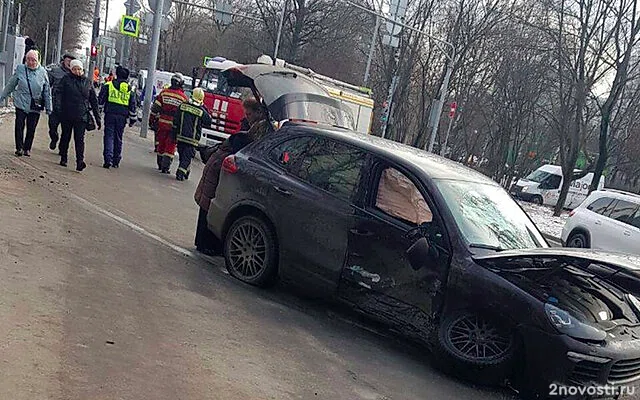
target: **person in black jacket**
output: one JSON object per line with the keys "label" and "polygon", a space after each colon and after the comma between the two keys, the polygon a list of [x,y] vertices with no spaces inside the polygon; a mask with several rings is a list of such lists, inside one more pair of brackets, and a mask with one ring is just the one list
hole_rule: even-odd
{"label": "person in black jacket", "polygon": [[105,124],[104,135],[104,149],[103,154],[104,162],[103,167],[107,169],[111,167],[118,168],[122,157],[123,134],[127,123],[127,117],[129,117],[129,127],[133,126],[137,119],[135,94],[128,85],[129,70],[119,65],[116,69],[116,75],[117,79],[110,81],[103,85],[99,94],[98,99],[99,104],[104,106],[104,120]]}
{"label": "person in black jacket", "polygon": [[[71,74],[70,63],[76,58],[70,54],[64,54],[59,64],[52,68],[48,73],[49,80],[54,106],[56,103],[56,98],[58,95],[60,89],[60,85],[64,76]],[[53,111],[49,116],[48,124],[49,128],[50,143],[49,148],[54,151],[59,141],[58,128],[60,121],[59,115],[60,111],[55,109]]]}
{"label": "person in black jacket", "polygon": [[178,181],[183,181],[189,178],[191,161],[195,156],[197,147],[201,138],[202,126],[208,127],[211,126],[212,120],[206,109],[203,105],[205,95],[202,88],[195,88],[189,101],[181,103],[173,119],[173,129],[172,134],[173,138],[177,143],[177,148],[179,155],[179,166],[175,176]]}
{"label": "person in black jacket", "polygon": [[62,80],[59,95],[57,99],[60,112],[60,118],[62,126],[62,133],[59,147],[61,158],[60,165],[67,167],[68,155],[68,150],[73,130],[77,167],[77,171],[81,171],[87,167],[84,161],[84,137],[87,125],[91,117],[89,113],[91,110],[95,118],[96,125],[99,130],[101,126],[100,115],[98,109],[97,97],[89,79],[84,74],[82,61],[74,60],[70,63],[72,74],[65,76]]}

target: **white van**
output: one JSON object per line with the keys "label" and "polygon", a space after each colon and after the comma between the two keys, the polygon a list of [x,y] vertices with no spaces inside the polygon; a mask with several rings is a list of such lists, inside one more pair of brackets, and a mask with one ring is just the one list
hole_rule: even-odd
{"label": "white van", "polygon": [[[523,200],[532,202],[537,204],[555,206],[558,200],[563,179],[561,166],[547,164],[542,166],[524,178],[517,181],[510,191],[513,196]],[[585,200],[589,193],[589,188],[593,179],[593,173],[589,173],[583,177],[572,182],[570,188],[565,204],[565,208],[572,209],[578,206]],[[598,186],[598,191],[604,187],[604,177],[602,177]],[[581,171],[575,170],[576,174]]]}

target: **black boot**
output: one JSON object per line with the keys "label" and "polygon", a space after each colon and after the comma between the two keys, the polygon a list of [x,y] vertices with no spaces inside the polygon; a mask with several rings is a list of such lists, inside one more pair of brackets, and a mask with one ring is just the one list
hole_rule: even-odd
{"label": "black boot", "polygon": [[79,172],[83,171],[86,167],[87,166],[85,162],[83,161],[81,161],[77,163],[77,168],[75,169]]}

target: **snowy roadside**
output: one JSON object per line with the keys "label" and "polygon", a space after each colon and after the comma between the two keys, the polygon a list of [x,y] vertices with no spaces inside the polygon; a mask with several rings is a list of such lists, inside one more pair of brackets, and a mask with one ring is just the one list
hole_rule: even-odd
{"label": "snowy roadside", "polygon": [[568,217],[569,211],[563,211],[560,217],[553,216],[553,209],[546,206],[535,205],[535,204],[522,201],[518,201],[521,206],[534,222],[542,233],[558,239],[561,237],[562,230]]}

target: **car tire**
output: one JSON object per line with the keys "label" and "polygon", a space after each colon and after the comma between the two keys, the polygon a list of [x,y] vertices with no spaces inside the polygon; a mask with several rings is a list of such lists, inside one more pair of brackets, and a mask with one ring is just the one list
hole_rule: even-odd
{"label": "car tire", "polygon": [[274,283],[277,274],[278,254],[275,234],[273,230],[261,217],[251,215],[241,217],[234,221],[225,236],[223,251],[227,270],[232,276],[246,283],[260,287],[267,287]]}
{"label": "car tire", "polygon": [[542,196],[537,195],[532,198],[532,203],[536,204],[537,205],[543,205],[544,203],[544,198],[543,200]]}
{"label": "car tire", "polygon": [[566,247],[579,248],[590,248],[590,242],[587,234],[578,230],[577,232],[573,232],[568,236]]}
{"label": "car tire", "polygon": [[447,372],[478,384],[489,385],[500,385],[513,374],[513,367],[518,351],[519,343],[513,330],[494,319],[473,311],[459,310],[451,312],[444,316],[435,332],[435,341],[434,345],[436,362]]}

